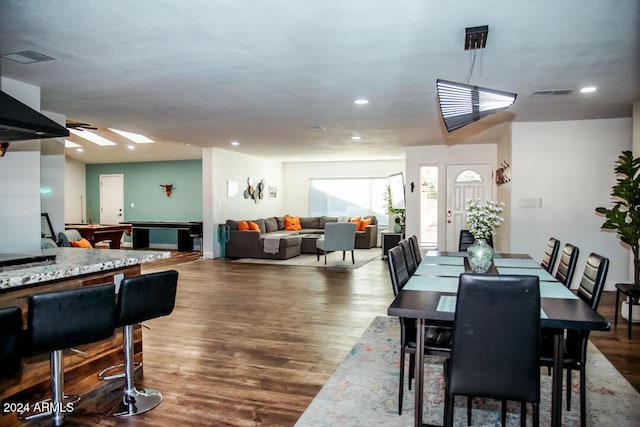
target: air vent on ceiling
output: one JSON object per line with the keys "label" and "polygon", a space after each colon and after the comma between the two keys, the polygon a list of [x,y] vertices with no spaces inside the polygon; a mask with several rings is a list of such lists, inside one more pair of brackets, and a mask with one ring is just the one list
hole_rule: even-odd
{"label": "air vent on ceiling", "polygon": [[567,95],[571,94],[574,90],[567,89],[565,90],[542,90],[536,91],[532,93],[532,96],[548,96],[563,95]]}
{"label": "air vent on ceiling", "polygon": [[315,125],[310,128],[314,131],[325,131],[327,128],[325,126],[319,125]]}

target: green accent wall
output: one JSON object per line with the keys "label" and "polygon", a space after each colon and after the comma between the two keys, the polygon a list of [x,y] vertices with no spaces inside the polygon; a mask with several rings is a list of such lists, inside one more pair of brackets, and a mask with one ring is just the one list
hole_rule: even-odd
{"label": "green accent wall", "polygon": [[[202,160],[185,160],[178,161],[102,164],[86,164],[87,217],[91,223],[98,223],[100,219],[100,175],[113,174],[122,174],[124,178],[124,221],[202,221]],[[177,244],[177,231],[171,229],[163,230],[150,230],[150,244]],[[167,197],[161,184],[173,184],[171,197]],[[130,241],[130,236],[124,239]]]}

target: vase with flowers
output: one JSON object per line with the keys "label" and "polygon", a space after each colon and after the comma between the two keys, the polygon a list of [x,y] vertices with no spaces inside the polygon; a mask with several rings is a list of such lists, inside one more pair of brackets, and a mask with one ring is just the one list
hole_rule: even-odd
{"label": "vase with flowers", "polygon": [[483,273],[489,270],[493,259],[494,252],[492,247],[486,242],[492,235],[494,231],[504,220],[501,216],[504,209],[504,203],[487,199],[484,203],[477,199],[467,200],[467,224],[470,232],[475,238],[474,243],[467,248],[467,258],[472,271],[476,273]]}

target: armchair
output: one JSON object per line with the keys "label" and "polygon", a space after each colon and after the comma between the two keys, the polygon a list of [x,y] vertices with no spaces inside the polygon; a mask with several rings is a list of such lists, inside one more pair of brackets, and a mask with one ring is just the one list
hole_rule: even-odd
{"label": "armchair", "polygon": [[356,223],[351,222],[339,223],[325,223],[324,236],[316,240],[317,256],[317,260],[319,261],[320,253],[324,252],[324,263],[327,264],[327,252],[343,250],[343,261],[345,258],[345,253],[347,250],[351,251],[353,265],[355,262],[354,252],[355,242]]}

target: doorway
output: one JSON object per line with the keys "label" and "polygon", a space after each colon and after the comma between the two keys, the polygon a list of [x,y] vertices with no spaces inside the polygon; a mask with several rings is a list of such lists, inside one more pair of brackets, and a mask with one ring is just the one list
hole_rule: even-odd
{"label": "doorway", "polygon": [[420,167],[420,231],[419,236],[420,246],[429,249],[437,249],[438,245],[438,165],[426,165]]}
{"label": "doorway", "polygon": [[447,202],[446,209],[446,238],[445,251],[457,251],[460,231],[466,228],[466,214],[465,209],[466,201],[470,199],[478,199],[483,200],[492,198],[493,191],[492,170],[492,165],[488,164],[477,164],[473,165],[446,165],[446,198]]}
{"label": "doorway", "polygon": [[107,175],[100,175],[100,224],[117,224],[123,221],[124,197],[124,191],[123,187],[124,177],[122,174],[111,174]]}

